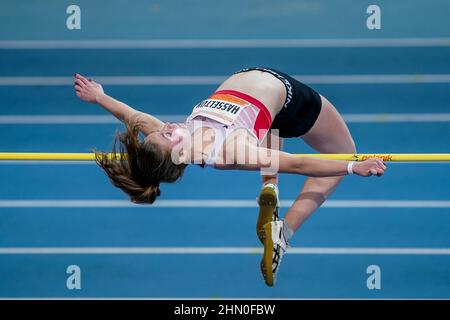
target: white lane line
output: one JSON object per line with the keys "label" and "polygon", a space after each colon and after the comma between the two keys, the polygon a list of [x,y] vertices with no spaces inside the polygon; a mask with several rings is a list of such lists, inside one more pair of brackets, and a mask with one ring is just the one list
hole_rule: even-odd
{"label": "white lane line", "polygon": [[[121,122],[113,116],[109,115],[4,115],[0,117],[0,124],[46,124],[44,125],[53,124],[120,124]],[[187,119],[187,115],[172,115],[167,114],[163,115],[153,115],[162,121],[183,122]]]}
{"label": "white lane line", "polygon": [[[370,74],[356,75],[294,75],[294,77],[303,82],[310,84],[406,84],[410,83],[414,84],[429,83],[450,83],[450,74]],[[165,85],[217,85],[223,82],[228,76],[91,76],[96,80],[104,85],[144,85],[148,86]],[[64,86],[73,85],[73,77],[57,77],[47,76],[45,77],[0,77],[0,86]]]}
{"label": "white lane line", "polygon": [[[0,254],[6,255],[9,254],[13,255],[24,254],[30,255],[49,254],[61,255],[64,254],[94,254],[98,255],[105,254],[144,254],[149,255],[172,254],[261,254],[263,251],[261,247],[0,247]],[[289,254],[328,255],[450,255],[450,248],[361,248],[339,247],[299,247],[287,249]]]}
{"label": "white lane line", "polygon": [[[123,297],[119,296],[109,297],[104,297],[100,296],[94,297],[79,297],[75,298],[54,296],[50,297],[42,296],[37,297],[0,297],[0,300],[82,300],[80,301],[87,300],[195,300],[210,300],[214,301],[233,300],[268,300],[272,301],[277,300],[340,300],[348,301],[359,300],[379,300],[375,298],[348,298],[336,297],[332,298],[314,297],[282,298],[270,297],[239,297],[235,296],[219,297],[212,296],[196,297],[153,297],[149,296],[145,297],[140,296],[136,297],[132,296]],[[444,298],[414,298],[407,297],[403,298],[383,298],[383,300],[449,300]]]}
{"label": "white lane line", "polygon": [[392,84],[415,83],[450,83],[450,74],[365,74],[363,75],[306,75],[308,76],[297,75],[293,76],[301,81],[312,84]]}
{"label": "white lane line", "polygon": [[[116,296],[112,297],[78,297],[74,298],[66,297],[59,297],[55,296],[51,297],[40,296],[38,297],[0,297],[0,300],[82,300],[80,301],[87,300],[210,300],[214,301],[231,300],[299,300],[374,300],[369,298],[306,298],[302,297],[298,298],[285,298],[263,297],[216,297],[214,296],[196,297],[135,297],[131,296],[125,297]],[[410,298],[397,299],[393,299],[383,298],[383,300],[414,300]],[[419,300],[427,300],[427,298],[422,298]]]}
{"label": "white lane line", "polygon": [[441,38],[383,38],[379,39],[365,38],[303,39],[210,39],[196,40],[192,39],[178,40],[6,40],[0,41],[0,49],[178,49],[217,48],[327,48],[368,47],[446,47],[450,46],[450,38],[443,37]]}
{"label": "white lane line", "polygon": [[[228,76],[94,76],[91,77],[104,85],[214,85],[222,83]],[[0,85],[5,86],[55,86],[73,85],[73,77],[57,77],[47,76],[45,77],[0,77]]]}
{"label": "white lane line", "polygon": [[[253,208],[257,207],[256,200],[205,200],[159,200],[152,205],[144,205],[136,204],[126,200],[0,200],[0,208],[121,208],[125,207],[146,208],[150,210],[153,208]],[[450,208],[450,201],[444,200],[328,200],[322,206],[322,208]],[[286,208],[292,206],[293,200],[280,200],[280,206]]]}
{"label": "white lane line", "polygon": [[[86,125],[97,124],[118,124],[121,122],[114,117],[109,115],[4,115],[0,116],[0,124],[23,125],[41,125],[76,124]],[[396,123],[401,122],[409,123],[450,122],[450,113],[381,113],[379,114],[343,114],[344,120],[348,123],[385,123],[392,122]],[[182,115],[176,114],[172,115],[166,114],[164,115],[154,115],[162,121],[179,122],[184,122],[188,115]]]}

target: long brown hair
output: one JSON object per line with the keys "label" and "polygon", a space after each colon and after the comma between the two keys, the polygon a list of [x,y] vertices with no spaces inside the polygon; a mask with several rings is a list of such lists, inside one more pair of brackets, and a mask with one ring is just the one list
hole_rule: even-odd
{"label": "long brown hair", "polygon": [[176,164],[172,161],[170,152],[164,152],[158,148],[158,146],[148,141],[146,142],[141,141],[139,135],[142,123],[136,120],[126,123],[126,129],[124,133],[118,131],[116,134],[112,151],[112,158],[106,153],[94,150],[97,164],[103,169],[113,184],[129,195],[132,202],[139,203],[153,203],[157,197],[161,194],[160,187],[160,182],[174,182],[181,178],[186,166],[185,164]]}

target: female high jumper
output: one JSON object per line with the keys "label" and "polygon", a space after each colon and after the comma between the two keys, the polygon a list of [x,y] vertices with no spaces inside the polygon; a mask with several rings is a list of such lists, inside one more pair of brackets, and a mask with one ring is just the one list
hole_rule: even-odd
{"label": "female high jumper", "polygon": [[[96,161],[103,169],[113,184],[128,194],[134,203],[153,203],[160,194],[160,182],[176,182],[189,164],[232,170],[262,170],[262,187],[258,198],[259,212],[256,227],[257,234],[264,247],[261,270],[267,285],[273,287],[282,257],[292,236],[302,224],[327,198],[335,189],[345,175],[353,173],[362,176],[381,176],[386,168],[382,160],[374,158],[361,162],[353,162],[296,156],[282,151],[282,138],[301,138],[311,147],[321,153],[356,153],[355,144],[342,117],[329,101],[311,88],[288,75],[270,68],[255,67],[241,70],[232,75],[221,84],[213,94],[196,105],[184,123],[164,123],[155,117],[137,110],[105,94],[101,85],[78,74],[75,75],[75,88],[77,96],[84,101],[98,104],[126,124],[126,132],[117,134],[112,153],[121,153],[119,158],[108,157],[107,153],[96,152]],[[288,173],[308,176],[300,193],[285,215],[284,219],[279,219],[278,173]],[[141,140],[140,133],[146,137]]]}

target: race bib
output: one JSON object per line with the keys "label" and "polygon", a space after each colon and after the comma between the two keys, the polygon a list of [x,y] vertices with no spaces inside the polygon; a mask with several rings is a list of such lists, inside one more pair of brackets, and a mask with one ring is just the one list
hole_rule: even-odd
{"label": "race bib", "polygon": [[199,103],[194,107],[192,112],[189,118],[192,119],[197,116],[203,116],[212,119],[221,123],[225,125],[229,125],[233,124],[238,117],[241,112],[247,107],[252,106],[249,102],[243,99],[227,94],[213,94],[207,99]]}

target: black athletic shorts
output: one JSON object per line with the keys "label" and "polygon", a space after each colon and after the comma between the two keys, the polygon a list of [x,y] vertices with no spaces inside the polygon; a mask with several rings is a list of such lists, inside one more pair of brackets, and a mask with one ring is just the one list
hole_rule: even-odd
{"label": "black athletic shorts", "polygon": [[312,127],[318,118],[322,105],[320,95],[310,87],[293,78],[290,76],[271,68],[259,67],[253,67],[240,70],[235,73],[238,73],[256,70],[267,72],[273,75],[283,82],[287,90],[286,100],[282,109],[275,117],[272,122],[271,129],[278,129],[280,137],[288,138],[295,137],[299,137],[307,133]]}

